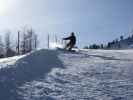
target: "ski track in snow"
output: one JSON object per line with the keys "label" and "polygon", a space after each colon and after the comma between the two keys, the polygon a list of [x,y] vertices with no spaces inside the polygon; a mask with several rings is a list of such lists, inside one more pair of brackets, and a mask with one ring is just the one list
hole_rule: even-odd
{"label": "ski track in snow", "polygon": [[[45,74],[38,78],[33,78],[32,80],[28,80],[22,84],[17,85],[15,90],[17,94],[16,95],[20,98],[16,100],[133,100],[133,51],[131,50],[92,50],[86,51],[82,50],[74,53],[58,51],[58,58],[61,62],[62,64],[55,63],[50,65],[52,66],[51,70],[46,71]],[[57,58],[54,59],[52,55],[48,57],[49,61],[51,59],[58,61]],[[53,64],[58,64],[58,68],[54,66],[56,65]],[[32,70],[32,66],[30,71],[34,71],[36,70]],[[47,53],[52,52],[54,51],[48,51],[50,52],[46,52]],[[0,90],[1,93],[3,91],[1,90]],[[43,61],[46,63],[48,62]],[[12,100],[14,99],[9,99]]]}

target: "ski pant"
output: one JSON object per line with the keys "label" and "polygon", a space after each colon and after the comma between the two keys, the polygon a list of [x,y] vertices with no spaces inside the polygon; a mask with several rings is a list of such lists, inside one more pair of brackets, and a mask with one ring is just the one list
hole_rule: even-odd
{"label": "ski pant", "polygon": [[74,47],[75,43],[70,42],[66,44],[65,49],[66,49],[70,50]]}

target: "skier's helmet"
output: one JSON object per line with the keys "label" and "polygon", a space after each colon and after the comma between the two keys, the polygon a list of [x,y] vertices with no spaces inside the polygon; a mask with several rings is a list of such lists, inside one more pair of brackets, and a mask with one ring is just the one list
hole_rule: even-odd
{"label": "skier's helmet", "polygon": [[71,36],[74,36],[75,35],[73,31],[71,34]]}

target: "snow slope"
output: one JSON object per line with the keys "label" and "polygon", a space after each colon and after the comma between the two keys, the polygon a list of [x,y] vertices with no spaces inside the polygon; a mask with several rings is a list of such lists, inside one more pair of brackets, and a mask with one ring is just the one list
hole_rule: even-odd
{"label": "snow slope", "polygon": [[[30,54],[23,57],[18,58],[9,68],[7,63],[5,67],[0,70],[0,100],[133,100],[133,50],[86,50],[88,51],[82,50],[74,53],[62,51],[52,50],[40,50]],[[8,59],[6,63],[11,60]]]}

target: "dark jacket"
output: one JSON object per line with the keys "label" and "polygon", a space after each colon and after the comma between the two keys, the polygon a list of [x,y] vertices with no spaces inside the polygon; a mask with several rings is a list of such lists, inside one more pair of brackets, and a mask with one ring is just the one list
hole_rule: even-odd
{"label": "dark jacket", "polygon": [[63,38],[63,40],[70,40],[70,43],[75,44],[76,44],[76,38],[73,34],[73,36],[70,36],[66,38]]}

